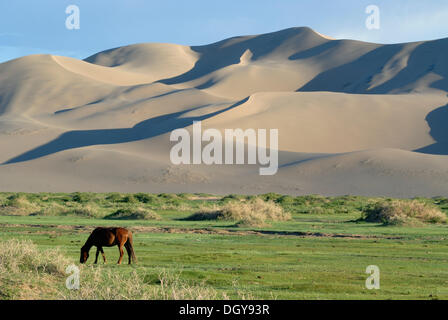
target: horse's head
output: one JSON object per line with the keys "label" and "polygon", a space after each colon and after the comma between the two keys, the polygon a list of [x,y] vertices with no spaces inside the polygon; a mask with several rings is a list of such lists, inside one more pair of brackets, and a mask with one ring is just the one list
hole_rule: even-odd
{"label": "horse's head", "polygon": [[81,248],[80,263],[82,264],[87,262],[85,261],[87,261],[89,257],[89,253],[87,249],[84,247]]}

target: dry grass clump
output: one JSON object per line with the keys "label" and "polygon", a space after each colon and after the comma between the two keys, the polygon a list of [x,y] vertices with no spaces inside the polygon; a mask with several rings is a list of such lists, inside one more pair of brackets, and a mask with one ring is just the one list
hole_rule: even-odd
{"label": "dry grass clump", "polygon": [[28,215],[37,211],[40,209],[37,205],[29,201],[25,196],[20,194],[16,194],[9,197],[1,207],[0,205],[0,215]]}
{"label": "dry grass clump", "polygon": [[38,211],[34,212],[30,215],[54,216],[58,216],[65,215],[70,211],[67,207],[55,202],[50,202],[44,206]]}
{"label": "dry grass clump", "polygon": [[0,242],[0,298],[7,299],[40,299],[49,298],[57,292],[54,283],[54,279],[63,279],[65,269],[69,264],[69,260],[62,255],[59,250],[48,250],[44,252],[40,251],[31,241],[27,240],[22,241],[13,239],[4,242]]}
{"label": "dry grass clump", "polygon": [[79,290],[67,290],[61,292],[60,299],[81,300],[182,300],[228,300],[229,298],[225,293],[221,293],[212,288],[203,285],[191,284],[181,279],[179,274],[175,274],[164,271],[159,272],[157,284],[149,284],[145,281],[144,277],[135,270],[126,274],[117,273],[100,266],[96,267],[83,266],[81,270],[82,279]]}
{"label": "dry grass clump", "polygon": [[0,267],[1,273],[6,272],[16,273],[17,272],[38,272],[53,274],[64,274],[65,267],[68,263],[68,259],[64,258],[59,250],[48,250],[44,252],[39,251],[36,245],[29,240],[21,240],[13,239],[4,242],[0,242]]}
{"label": "dry grass clump", "polygon": [[120,209],[113,213],[105,217],[105,219],[118,220],[161,220],[160,216],[156,213],[150,210],[142,208],[138,208],[134,209],[130,208],[125,208],[127,209]]}
{"label": "dry grass clump", "polygon": [[160,285],[152,289],[153,298],[154,297],[161,300],[229,300],[229,297],[224,293],[220,293],[214,289],[201,284],[202,285],[192,285],[180,279],[180,275],[162,270],[158,277]]}
{"label": "dry grass clump", "polygon": [[94,218],[98,218],[100,217],[99,208],[95,204],[87,203],[88,204],[77,205],[76,207],[72,208],[66,212],[67,214],[77,216],[87,217]]}
{"label": "dry grass clump", "polygon": [[237,226],[246,227],[246,226],[255,227],[267,226],[267,221],[286,221],[291,219],[291,215],[283,210],[283,208],[272,201],[264,201],[260,198],[256,198],[248,201],[233,201],[226,204],[218,210],[201,211],[194,214],[187,218],[187,220],[214,220],[237,221]]}
{"label": "dry grass clump", "polygon": [[221,212],[222,208],[220,206],[214,205],[215,206],[207,207],[201,206],[198,212],[196,212],[192,214],[183,220],[190,221],[202,221],[213,220],[217,220],[221,219]]}
{"label": "dry grass clump", "polygon": [[272,201],[264,201],[258,198],[250,201],[240,203],[230,202],[223,207],[221,213],[222,220],[229,220],[238,221],[237,226],[262,226],[266,225],[266,221],[286,221],[291,219],[291,215],[283,210],[283,208]]}
{"label": "dry grass clump", "polygon": [[394,200],[392,201],[378,202],[370,206],[365,210],[363,220],[370,222],[380,222],[386,225],[416,225],[424,223],[446,223],[447,219],[446,214],[436,207],[416,200],[409,201],[401,200]]}

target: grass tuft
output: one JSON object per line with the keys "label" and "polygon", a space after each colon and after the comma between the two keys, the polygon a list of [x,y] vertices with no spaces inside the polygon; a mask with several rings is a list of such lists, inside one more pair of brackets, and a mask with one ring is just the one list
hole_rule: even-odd
{"label": "grass tuft", "polygon": [[402,200],[392,200],[388,201],[379,202],[369,205],[365,210],[362,219],[368,222],[379,222],[384,224],[382,225],[404,225],[409,226],[427,223],[446,223],[447,219],[446,214],[444,213],[438,208],[432,205],[415,200],[410,201]]}
{"label": "grass tuft", "polygon": [[268,221],[286,221],[291,219],[291,215],[280,206],[272,201],[264,201],[260,198],[256,198],[248,201],[233,201],[225,203],[220,209],[200,211],[188,217],[187,220],[195,221],[206,220],[215,220],[236,221],[236,225],[242,227],[259,227],[266,226]]}
{"label": "grass tuft", "polygon": [[139,208],[134,209],[128,208],[124,208],[126,209],[120,209],[113,213],[105,217],[105,219],[116,220],[159,220],[161,219],[159,215],[152,211],[147,209]]}

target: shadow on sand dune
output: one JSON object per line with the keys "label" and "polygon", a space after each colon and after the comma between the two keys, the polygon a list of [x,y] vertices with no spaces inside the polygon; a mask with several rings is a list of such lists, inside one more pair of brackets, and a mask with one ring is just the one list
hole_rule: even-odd
{"label": "shadow on sand dune", "polygon": [[131,128],[88,130],[71,131],[63,134],[54,140],[24,153],[5,162],[3,165],[27,161],[32,160],[56,153],[61,151],[78,148],[96,145],[104,145],[124,143],[142,140],[150,138],[167,133],[179,128],[183,128],[192,125],[193,121],[202,121],[237,107],[246,102],[248,97],[224,109],[204,115],[195,117],[182,117],[187,113],[204,108],[204,106],[195,108],[189,110],[151,118],[141,122]]}
{"label": "shadow on sand dune", "polygon": [[[363,94],[387,94],[397,91],[404,92],[419,91],[417,84],[419,80],[431,74],[441,78],[430,83],[429,87],[442,90],[448,90],[448,77],[446,60],[443,55],[448,49],[448,39],[440,39],[419,44],[413,49],[409,48],[409,44],[399,44],[383,45],[368,51],[355,60],[348,63],[327,70],[319,74],[313,79],[297,90],[299,92],[307,92],[324,91]],[[388,71],[385,67],[391,62],[390,68],[394,68],[398,62],[393,60],[401,52],[405,52],[411,50],[405,67],[387,81],[372,88],[374,77]],[[309,50],[305,57],[318,55],[326,51],[330,52],[339,41],[334,41]],[[291,59],[300,59],[305,53],[294,55]],[[363,50],[369,48],[370,44],[363,44]]]}
{"label": "shadow on sand dune", "polygon": [[[328,42],[315,34],[311,29],[305,27],[291,28],[271,33],[254,36],[238,37],[224,40],[213,44],[202,46],[194,46],[190,48],[201,56],[191,70],[181,75],[170,78],[159,80],[158,82],[169,85],[182,83],[195,80],[220,69],[233,65],[239,64],[241,56],[249,49],[252,53],[252,60],[255,61],[270,54],[287,42],[292,42],[298,44],[303,44],[305,47],[317,45],[323,42]],[[214,81],[210,80],[197,88],[204,89],[213,85]]]}
{"label": "shadow on sand dune", "polygon": [[448,104],[434,110],[427,115],[426,120],[431,129],[430,134],[437,143],[415,150],[415,152],[430,154],[444,155],[448,155]]}

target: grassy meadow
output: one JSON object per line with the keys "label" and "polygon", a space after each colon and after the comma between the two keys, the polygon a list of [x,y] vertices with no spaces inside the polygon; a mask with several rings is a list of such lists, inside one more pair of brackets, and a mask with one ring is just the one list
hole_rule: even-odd
{"label": "grassy meadow", "polygon": [[[401,200],[350,196],[338,197],[306,196],[296,197],[273,194],[254,196],[232,195],[222,197],[204,194],[121,194],[117,193],[97,194],[92,193],[50,194],[0,193],[0,299],[448,299],[448,242],[446,218],[448,198]],[[134,234],[134,247],[138,260],[138,265],[115,265],[118,258],[118,247],[104,248],[108,263],[104,265],[100,257],[98,265],[94,265],[95,247],[90,253],[90,258],[86,265],[79,266],[80,249],[93,229],[99,226],[127,226]],[[80,290],[69,290],[65,287],[66,269],[71,263],[80,267]],[[365,272],[368,265],[377,265],[380,269],[380,290],[367,290],[364,284],[368,276]],[[126,253],[123,262],[128,262]]]}

